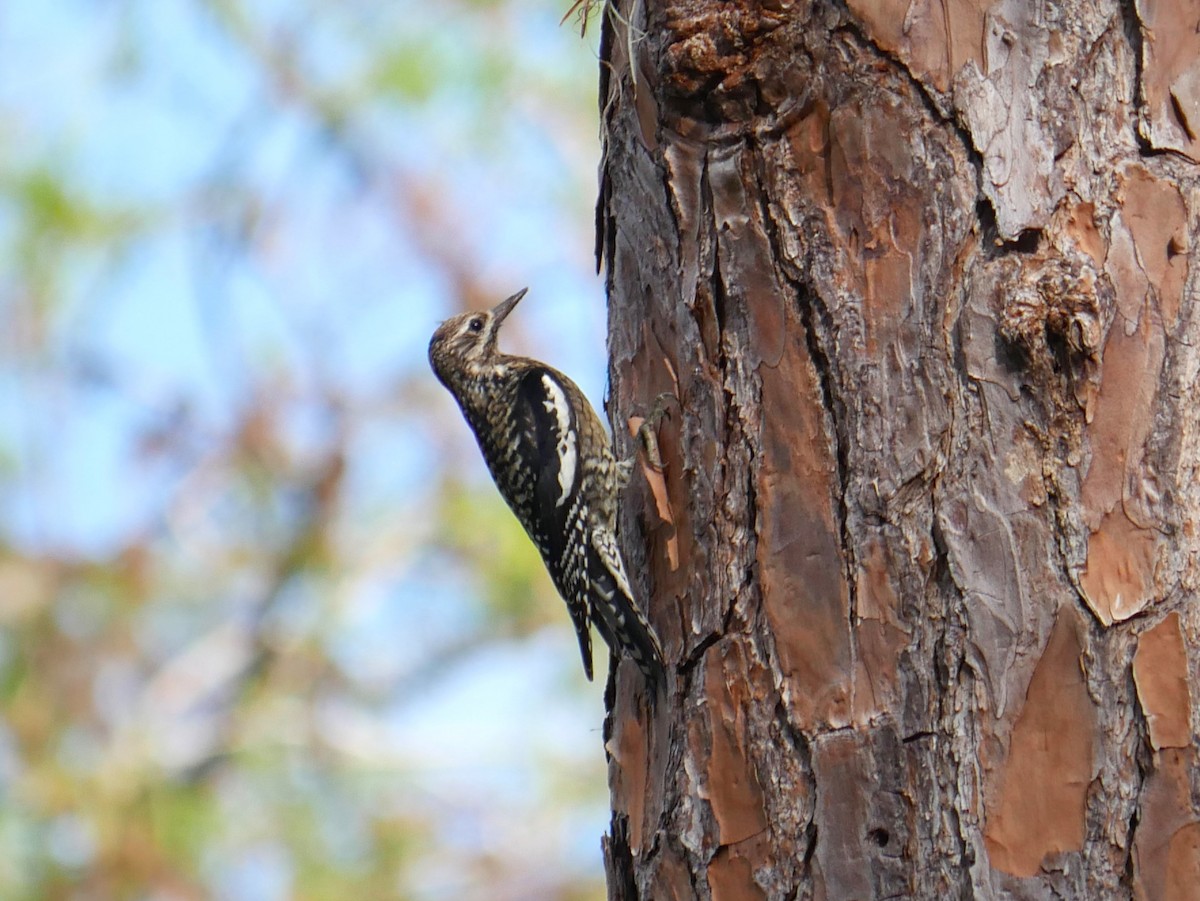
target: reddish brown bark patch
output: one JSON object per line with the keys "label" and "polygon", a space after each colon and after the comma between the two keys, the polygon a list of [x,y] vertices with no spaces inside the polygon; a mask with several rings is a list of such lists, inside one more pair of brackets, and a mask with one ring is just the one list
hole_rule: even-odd
{"label": "reddish brown bark patch", "polygon": [[912,306],[917,267],[926,226],[923,217],[927,200],[915,187],[917,162],[908,143],[895,141],[896,119],[899,103],[853,104],[834,110],[829,123],[828,184],[837,239],[847,263],[841,273],[849,292],[862,297],[868,355],[875,355],[879,346],[892,346],[903,319]]}
{"label": "reddish brown bark patch", "polygon": [[1104,517],[1099,528],[1089,539],[1087,565],[1080,579],[1087,603],[1105,625],[1124,620],[1142,611],[1154,598],[1153,569],[1157,539],[1154,532],[1135,526],[1120,508]]}
{"label": "reddish brown bark patch", "polygon": [[1063,232],[1079,250],[1087,254],[1094,265],[1099,266],[1103,264],[1107,248],[1105,240],[1097,225],[1095,205],[1089,202],[1080,202],[1069,205],[1063,224]]}
{"label": "reddish brown bark patch", "polygon": [[909,632],[902,624],[899,615],[900,600],[891,582],[891,575],[894,569],[884,542],[874,539],[865,550],[857,580],[858,616],[855,631],[857,650],[854,689],[854,717],[856,723],[866,723],[879,713],[896,709],[899,695],[897,664],[909,638]]}
{"label": "reddish brown bark patch", "polygon": [[[672,573],[679,569],[679,545],[673,508],[668,492],[667,482],[663,471],[656,469],[650,460],[642,459],[641,464],[641,471],[654,502],[654,508],[662,527],[662,537],[669,569]],[[627,424],[631,437],[637,438],[639,431],[646,420],[640,416],[634,416],[628,420]]]}
{"label": "reddish brown bark patch", "polygon": [[1161,330],[1149,315],[1143,315],[1136,330],[1126,332],[1120,323],[1115,324],[1105,347],[1102,381],[1094,419],[1089,432],[1093,455],[1083,490],[1083,499],[1091,525],[1118,504],[1122,496],[1124,474],[1130,465],[1140,462],[1141,452],[1148,434],[1164,356],[1164,344]]}
{"label": "reddish brown bark patch", "polygon": [[1135,320],[1116,319],[1104,349],[1101,379],[1088,439],[1092,455],[1081,493],[1084,520],[1091,530],[1085,571],[1080,576],[1086,600],[1098,618],[1107,625],[1134,616],[1156,599],[1153,567],[1158,540],[1157,534],[1132,518],[1139,511],[1129,492],[1146,496],[1158,493],[1152,486],[1140,487],[1148,477],[1143,464],[1144,449],[1150,431],[1165,355],[1165,338],[1159,317],[1147,306]]}
{"label": "reddish brown bark patch", "polygon": [[790,296],[778,278],[770,242],[755,193],[759,189],[754,171],[754,157],[740,147],[714,149],[708,156],[708,177],[711,190],[714,222],[718,239],[717,256],[724,298],[717,301],[725,311],[744,308],[750,341],[746,347],[752,359],[764,361],[770,366],[777,366],[786,346],[788,319],[785,298]]}
{"label": "reddish brown bark patch", "polygon": [[[715,651],[708,655],[705,678],[708,699],[710,751],[706,778],[699,792],[709,803],[718,826],[718,842],[723,846],[736,844],[762,832],[766,827],[762,789],[750,761],[747,749],[746,719],[747,699],[745,689],[748,683],[740,667],[734,667],[737,672],[727,674],[725,654]],[[731,684],[739,687],[736,698],[730,688]]]}
{"label": "reddish brown bark patch", "polygon": [[847,725],[850,718],[850,685],[853,671],[847,586],[844,579],[839,530],[834,513],[834,495],[838,489],[836,472],[817,375],[806,349],[795,340],[777,367],[759,366],[763,408],[773,412],[762,424],[762,460],[758,483],[757,557],[765,612],[769,620],[793,722],[804,730]]}
{"label": "reddish brown bark patch", "polygon": [[647,735],[641,720],[633,715],[617,718],[614,735],[605,747],[610,756],[610,782],[614,804],[621,804],[628,819],[628,845],[636,854],[642,846],[643,827],[647,794]]}
{"label": "reddish brown bark patch", "polygon": [[872,898],[873,894],[870,876],[871,862],[864,844],[867,839],[870,794],[875,784],[871,764],[872,760],[866,737],[859,733],[845,731],[821,737],[813,745],[813,771],[818,787],[816,814],[817,835],[816,865],[826,898]]}
{"label": "reddish brown bark patch", "polygon": [[1062,609],[1033,675],[1009,743],[1008,756],[997,769],[986,795],[987,822],[984,837],[992,867],[1022,877],[1035,875],[1046,856],[1082,849],[1086,824],[1086,795],[1095,771],[1092,742],[1095,736],[1096,712],[1089,696],[1081,667],[1081,626],[1078,616],[1068,608]]}
{"label": "reddish brown bark patch", "polygon": [[1150,433],[1166,352],[1166,332],[1177,320],[1187,273],[1187,213],[1177,187],[1157,179],[1141,166],[1132,166],[1120,173],[1121,210],[1114,219],[1105,268],[1116,290],[1117,313],[1104,349],[1102,373],[1088,437],[1092,456],[1082,489],[1083,515],[1092,533],[1081,583],[1088,604],[1104,624],[1127,619],[1143,610],[1157,598],[1154,573],[1159,537],[1148,525],[1155,520],[1153,512],[1142,509],[1136,498],[1157,495],[1143,464],[1144,447]]}
{"label": "reddish brown bark patch", "polygon": [[1194,750],[1167,749],[1157,755],[1155,769],[1144,784],[1139,806],[1139,819],[1133,847],[1136,897],[1148,899],[1193,899],[1200,884],[1200,822],[1191,800],[1190,771],[1194,765]]}
{"label": "reddish brown bark patch", "polygon": [[1155,750],[1170,747],[1189,747],[1192,732],[1190,722],[1191,699],[1188,678],[1188,661],[1178,614],[1173,612],[1157,625],[1143,633],[1139,638],[1133,664],[1133,671],[1139,699],[1148,723],[1150,741]]}
{"label": "reddish brown bark patch", "polygon": [[871,40],[903,61],[912,74],[943,92],[948,90],[958,69],[969,60],[984,68],[984,17],[994,0],[847,0],[851,12],[860,19]]}
{"label": "reddish brown bark patch", "polygon": [[[676,366],[649,325],[642,325],[635,362],[626,371],[633,396],[641,398],[640,412],[649,413],[658,395],[670,393],[676,400],[667,400],[666,416],[660,421],[655,434],[664,468],[660,474],[644,464],[626,489],[630,494],[629,502],[636,509],[655,511],[642,522],[647,544],[647,556],[655,574],[652,596],[648,605],[652,621],[657,628],[669,661],[689,631],[681,624],[689,591],[690,565],[696,564],[695,533],[689,521],[689,480],[684,468],[684,456],[680,447],[681,413],[678,399],[687,393],[676,378]],[[631,435],[635,435],[642,418],[634,416],[627,423]],[[639,459],[645,461],[639,448]]]}
{"label": "reddish brown bark patch", "polygon": [[751,859],[742,854],[738,846],[720,848],[707,868],[707,875],[713,901],[758,901],[767,897],[764,891],[754,881]]}
{"label": "reddish brown bark patch", "polygon": [[[1164,324],[1169,331],[1177,322],[1188,270],[1189,249],[1187,211],[1177,185],[1157,178],[1143,167],[1134,165],[1122,173],[1119,199],[1121,204],[1120,219],[1128,229],[1136,252],[1136,262],[1154,290],[1154,296]],[[1140,297],[1127,298],[1135,302],[1135,310],[1140,308]],[[1197,87],[1200,88],[1200,60],[1197,64]]]}
{"label": "reddish brown bark patch", "polygon": [[788,152],[793,168],[793,175],[803,186],[804,194],[828,216],[833,202],[829,175],[830,109],[826,103],[819,99],[813,101],[788,129],[786,136]]}
{"label": "reddish brown bark patch", "polygon": [[1200,10],[1194,0],[1138,0],[1136,5],[1143,32],[1142,54],[1143,64],[1141,88],[1147,110],[1141,131],[1155,148],[1176,150],[1200,163]]}
{"label": "reddish brown bark patch", "polygon": [[1200,888],[1200,823],[1190,823],[1176,831],[1168,845],[1167,855],[1165,897],[1166,901],[1188,901],[1195,898]]}
{"label": "reddish brown bark patch", "polygon": [[[648,898],[665,901],[692,901],[696,895],[691,888],[692,880],[687,861],[677,852],[671,843],[666,843],[654,872],[652,885]],[[637,897],[634,895],[613,895],[610,888],[610,897]]]}

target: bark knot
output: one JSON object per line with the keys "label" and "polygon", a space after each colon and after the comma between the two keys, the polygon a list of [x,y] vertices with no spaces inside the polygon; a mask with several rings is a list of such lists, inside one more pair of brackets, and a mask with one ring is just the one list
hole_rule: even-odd
{"label": "bark knot", "polygon": [[764,54],[773,43],[764,39],[784,23],[784,16],[767,5],[751,7],[715,0],[695,0],[674,5],[669,9],[663,31],[665,38],[661,61],[663,100],[681,116],[712,124],[750,121],[758,110],[762,79],[775,67],[762,65]]}
{"label": "bark knot", "polygon": [[1039,265],[1022,267],[1004,297],[1000,326],[1001,337],[1017,347],[1034,370],[1049,365],[1055,372],[1068,373],[1087,368],[1097,359],[1103,340],[1103,324],[1102,305],[1098,295],[1096,273],[1091,265],[1078,258],[1063,257],[1049,260]]}

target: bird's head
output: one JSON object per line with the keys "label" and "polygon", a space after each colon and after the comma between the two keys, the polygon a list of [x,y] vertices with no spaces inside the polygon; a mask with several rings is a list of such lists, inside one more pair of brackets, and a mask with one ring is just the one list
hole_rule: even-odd
{"label": "bird's head", "polygon": [[431,365],[439,380],[448,385],[452,375],[456,373],[468,374],[485,366],[497,356],[497,337],[502,323],[528,291],[526,287],[501,302],[489,311],[462,313],[447,319],[435,331],[431,339],[428,352]]}

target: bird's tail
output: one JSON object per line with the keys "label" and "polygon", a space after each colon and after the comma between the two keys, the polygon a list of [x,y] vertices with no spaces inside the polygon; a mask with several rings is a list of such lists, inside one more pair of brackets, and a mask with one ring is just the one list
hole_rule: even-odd
{"label": "bird's tail", "polygon": [[592,617],[601,635],[612,650],[618,654],[630,657],[644,674],[652,695],[665,685],[665,665],[661,645],[651,624],[632,599],[626,582],[623,586],[605,565],[592,574]]}

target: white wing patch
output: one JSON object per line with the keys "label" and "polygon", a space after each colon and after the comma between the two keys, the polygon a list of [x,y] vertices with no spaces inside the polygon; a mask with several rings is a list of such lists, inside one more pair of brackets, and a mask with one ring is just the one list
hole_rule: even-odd
{"label": "white wing patch", "polygon": [[570,408],[566,396],[556,381],[547,373],[541,377],[548,397],[543,403],[545,410],[555,416],[557,432],[558,481],[560,486],[560,494],[555,506],[560,508],[569,496],[574,483],[577,465],[577,436],[571,426]]}

